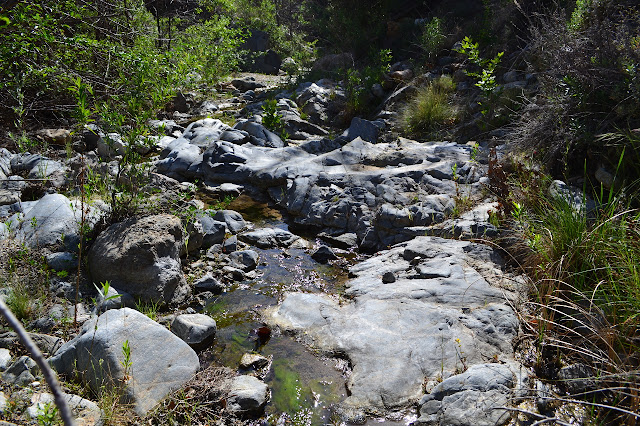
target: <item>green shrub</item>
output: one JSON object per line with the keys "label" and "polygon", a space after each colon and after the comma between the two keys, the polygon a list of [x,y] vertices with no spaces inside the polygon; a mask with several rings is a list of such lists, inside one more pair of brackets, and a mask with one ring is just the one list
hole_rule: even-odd
{"label": "green shrub", "polygon": [[444,31],[442,18],[434,17],[425,24],[423,32],[420,39],[421,46],[424,50],[428,60],[433,61],[439,52],[441,50],[446,39]]}
{"label": "green shrub", "polygon": [[407,132],[413,135],[420,136],[435,132],[455,122],[458,115],[458,110],[452,103],[452,93],[455,88],[455,84],[450,76],[443,76],[420,89],[416,95],[403,109],[400,116],[400,123],[402,128]]}

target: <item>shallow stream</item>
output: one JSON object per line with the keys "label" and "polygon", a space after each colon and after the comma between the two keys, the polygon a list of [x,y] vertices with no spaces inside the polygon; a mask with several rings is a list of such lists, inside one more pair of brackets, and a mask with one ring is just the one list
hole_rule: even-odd
{"label": "shallow stream", "polygon": [[[265,326],[261,316],[266,308],[277,305],[284,293],[290,291],[321,292],[338,296],[347,280],[347,271],[345,267],[319,264],[303,249],[272,249],[264,250],[253,248],[259,255],[258,278],[236,283],[226,292],[210,301],[205,310],[216,320],[218,327],[217,337],[211,353],[214,360],[234,369],[238,369],[242,354],[254,352],[269,358],[271,362],[264,379],[271,389],[271,398],[266,408],[266,417],[269,425],[325,425],[342,424],[333,413],[332,407],[343,400],[347,395],[346,383],[348,370],[346,361],[323,357],[314,353],[292,337],[274,330],[268,339],[260,339],[257,330]],[[247,197],[240,197],[228,207],[240,213],[257,227],[288,228],[277,211],[263,204],[253,202]],[[375,425],[402,425],[408,422],[393,422],[382,419],[372,419],[366,424]],[[357,256],[350,254],[341,263],[354,262]]]}

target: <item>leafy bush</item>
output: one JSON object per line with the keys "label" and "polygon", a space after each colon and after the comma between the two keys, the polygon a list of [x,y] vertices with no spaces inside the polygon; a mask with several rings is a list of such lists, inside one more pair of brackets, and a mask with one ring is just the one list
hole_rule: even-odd
{"label": "leafy bush", "polygon": [[371,65],[366,66],[362,69],[351,68],[346,70],[345,83],[345,89],[347,100],[347,109],[348,115],[355,115],[368,112],[372,109],[371,100],[371,90],[374,84],[381,83],[386,73],[389,72],[392,55],[390,49],[383,49],[378,52]]}
{"label": "leafy bush", "polygon": [[420,39],[421,46],[424,50],[427,57],[431,62],[434,59],[442,48],[446,38],[444,31],[442,18],[434,17],[432,19],[425,23],[424,29]]}
{"label": "leafy bush", "polygon": [[457,109],[452,103],[452,93],[455,88],[455,84],[450,76],[443,76],[438,79],[433,81],[428,85],[420,89],[416,95],[404,108],[401,113],[400,122],[403,129],[409,133],[418,136],[425,135],[440,130],[456,121],[458,113]]}
{"label": "leafy bush", "polygon": [[[107,110],[118,111],[124,116],[115,125],[136,125],[150,117],[168,101],[176,89],[184,85],[197,74],[202,82],[211,83],[233,69],[237,63],[236,48],[242,41],[239,30],[231,29],[228,19],[213,15],[210,19],[190,26],[176,36],[171,51],[159,50],[156,46],[157,35],[154,20],[141,1],[117,1],[110,5],[72,0],[60,1],[46,0],[38,3],[20,2],[6,11],[1,22],[7,23],[0,30],[0,98],[5,99],[0,108],[11,120],[16,128],[23,129],[26,118],[51,114],[58,118],[82,111],[85,122],[92,114]],[[77,104],[80,86],[91,96],[83,101],[82,108],[70,107]]]}

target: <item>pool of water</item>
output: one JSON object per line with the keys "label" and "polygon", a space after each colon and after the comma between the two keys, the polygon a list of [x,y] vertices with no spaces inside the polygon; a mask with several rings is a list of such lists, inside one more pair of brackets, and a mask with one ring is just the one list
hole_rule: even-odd
{"label": "pool of water", "polygon": [[260,256],[259,279],[235,284],[229,291],[211,300],[205,310],[216,320],[218,327],[216,342],[211,351],[214,359],[230,368],[238,368],[243,353],[255,352],[271,359],[271,365],[264,379],[272,391],[271,399],[266,409],[266,415],[270,424],[289,424],[304,425],[331,424],[332,406],[346,398],[346,377],[340,367],[340,361],[321,357],[315,354],[291,337],[274,331],[266,343],[259,339],[256,330],[264,325],[261,315],[265,308],[276,305],[287,291],[296,291],[337,293],[346,280],[346,270],[337,266],[317,264],[304,250],[297,249],[281,250],[277,249],[263,250],[256,249]]}

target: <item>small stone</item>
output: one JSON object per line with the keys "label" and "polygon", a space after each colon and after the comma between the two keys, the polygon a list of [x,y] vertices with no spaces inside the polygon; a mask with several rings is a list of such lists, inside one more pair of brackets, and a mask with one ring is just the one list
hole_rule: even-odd
{"label": "small stone", "polygon": [[241,375],[231,379],[229,386],[229,396],[227,400],[227,408],[229,412],[239,414],[249,414],[258,415],[262,413],[268,398],[269,390],[268,386],[260,380],[252,376]]}
{"label": "small stone", "polygon": [[192,347],[199,347],[204,346],[215,338],[217,328],[215,320],[207,315],[194,313],[195,314],[188,314],[178,315],[171,324],[171,331]]}
{"label": "small stone", "polygon": [[49,267],[55,271],[67,271],[72,270],[78,267],[78,260],[76,256],[72,253],[68,252],[56,252],[58,253],[53,253],[46,256],[46,262]]}
{"label": "small stone", "polygon": [[2,371],[6,370],[9,366],[12,358],[9,350],[4,348],[0,348],[0,371]]}
{"label": "small stone", "polygon": [[36,380],[35,379],[34,375],[37,371],[37,366],[34,360],[27,356],[22,356],[11,365],[7,369],[2,376],[3,381],[21,386],[25,386]]}
{"label": "small stone", "polygon": [[257,267],[259,257],[257,252],[251,250],[235,251],[229,256],[231,261],[231,266],[241,270],[245,272],[251,271]]}
{"label": "small stone", "polygon": [[0,414],[4,414],[6,412],[7,408],[7,399],[3,392],[0,391]]}
{"label": "small stone", "polygon": [[384,273],[382,277],[382,282],[386,284],[395,282],[396,281],[396,277],[394,273],[390,271],[388,271]]}
{"label": "small stone", "polygon": [[257,369],[255,370],[261,369],[265,367],[269,364],[269,359],[259,354],[245,353],[242,357],[240,361],[240,367],[243,369]]}
{"label": "small stone", "polygon": [[237,238],[235,235],[228,238],[222,243],[222,252],[227,254],[235,252],[237,249],[237,245],[238,243]]}
{"label": "small stone", "polygon": [[194,283],[194,289],[199,292],[203,292],[208,291],[215,295],[219,295],[223,292],[225,287],[215,278],[209,273],[208,273]]}
{"label": "small stone", "polygon": [[320,263],[325,264],[332,260],[338,259],[337,255],[334,252],[331,248],[325,245],[321,245],[311,256],[314,260]]}

